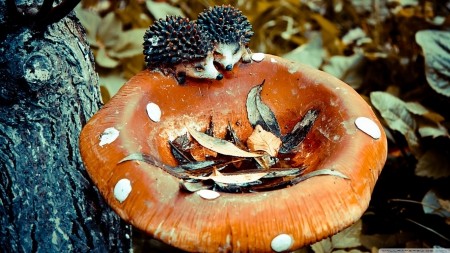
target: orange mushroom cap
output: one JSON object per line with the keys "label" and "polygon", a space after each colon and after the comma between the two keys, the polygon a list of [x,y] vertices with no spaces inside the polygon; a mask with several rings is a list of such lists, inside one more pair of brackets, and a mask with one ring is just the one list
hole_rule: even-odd
{"label": "orange mushroom cap", "polygon": [[[173,78],[148,70],[142,72],[130,79],[112,99],[87,123],[80,136],[80,149],[83,161],[90,176],[111,207],[125,220],[159,240],[187,251],[196,252],[260,252],[291,251],[333,235],[357,221],[368,206],[373,188],[385,162],[387,154],[387,141],[383,130],[377,139],[358,129],[354,122],[360,117],[372,123],[378,130],[382,128],[371,108],[353,89],[338,79],[318,70],[271,55],[264,55],[263,61],[249,64],[237,64],[233,71],[224,72],[224,79],[220,81],[214,80],[188,79],[185,85],[179,85]],[[118,164],[120,160],[132,153],[150,154],[166,164],[174,166],[176,162],[167,142],[186,132],[187,127],[205,130],[213,118],[215,136],[224,137],[227,123],[241,122],[235,129],[240,139],[245,140],[254,131],[247,119],[246,98],[251,88],[265,80],[261,94],[262,100],[275,113],[283,134],[288,133],[309,109],[319,109],[320,113],[310,132],[301,144],[295,157],[298,163],[306,165],[309,172],[321,169],[333,169],[345,175],[350,179],[329,175],[312,177],[291,187],[263,192],[233,194],[221,192],[218,198],[207,200],[198,195],[180,190],[179,179],[162,169],[144,162],[130,161]],[[161,117],[150,119],[146,109],[152,102],[152,107],[161,110]],[[288,244],[275,245],[279,242]]]}

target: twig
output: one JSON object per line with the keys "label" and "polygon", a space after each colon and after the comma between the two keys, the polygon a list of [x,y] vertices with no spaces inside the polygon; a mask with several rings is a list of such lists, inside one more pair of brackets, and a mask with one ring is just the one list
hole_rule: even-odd
{"label": "twig", "polygon": [[388,202],[392,201],[401,202],[411,203],[418,204],[424,206],[426,206],[432,209],[445,217],[447,216],[441,210],[441,208],[429,205],[430,204],[423,203],[418,201],[402,199],[389,199]]}
{"label": "twig", "polygon": [[426,229],[433,233],[434,233],[445,240],[450,242],[450,239],[447,238],[436,231],[421,224],[408,218],[406,218],[406,220],[421,227]]}

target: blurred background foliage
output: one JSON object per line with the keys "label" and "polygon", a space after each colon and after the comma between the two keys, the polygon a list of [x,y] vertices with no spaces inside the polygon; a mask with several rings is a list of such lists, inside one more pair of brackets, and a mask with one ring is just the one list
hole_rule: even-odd
{"label": "blurred background foliage", "polygon": [[[442,0],[238,0],[229,1],[209,0],[172,0],[162,1],[140,0],[83,0],[76,9],[77,15],[87,32],[87,37],[95,56],[96,70],[99,74],[103,101],[107,102],[127,80],[145,68],[142,45],[144,32],[154,21],[169,15],[180,15],[195,20],[200,12],[210,6],[228,4],[239,8],[252,24],[255,34],[251,40],[250,47],[252,51],[277,55],[297,62],[301,62],[336,76],[354,88],[375,110],[389,139],[389,152],[387,162],[375,189],[370,206],[360,222],[332,238],[327,239],[298,251],[319,252],[345,251],[360,252],[375,252],[382,247],[439,247],[450,248],[450,143],[448,131],[450,124],[450,1]],[[136,252],[181,252],[135,231],[134,240]]]}

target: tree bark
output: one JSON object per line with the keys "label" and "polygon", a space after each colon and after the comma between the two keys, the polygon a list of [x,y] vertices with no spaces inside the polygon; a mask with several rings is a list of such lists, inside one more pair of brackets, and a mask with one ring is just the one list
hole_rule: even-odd
{"label": "tree bark", "polygon": [[68,16],[55,23],[37,27],[38,20],[18,15],[6,0],[0,0],[0,248],[2,252],[123,252],[131,250],[131,225],[127,225],[111,210],[92,183],[82,164],[78,146],[79,133],[87,121],[100,107],[100,94],[97,75],[94,70],[93,57],[85,37],[85,32],[72,10]]}

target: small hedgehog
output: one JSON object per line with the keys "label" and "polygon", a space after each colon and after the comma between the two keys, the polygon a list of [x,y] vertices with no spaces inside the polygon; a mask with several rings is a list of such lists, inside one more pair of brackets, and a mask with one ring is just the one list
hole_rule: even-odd
{"label": "small hedgehog", "polygon": [[215,61],[230,72],[233,68],[234,64],[238,62],[241,58],[245,62],[251,62],[250,56],[251,52],[248,46],[250,39],[253,35],[252,26],[244,15],[242,15],[242,12],[229,5],[227,6],[224,5],[220,6],[211,7],[198,15],[197,25],[204,27],[202,28],[209,33],[214,42],[214,47]]}
{"label": "small hedgehog", "polygon": [[144,36],[144,53],[147,66],[151,69],[159,69],[165,74],[173,73],[176,79],[180,84],[184,83],[186,77],[201,78],[205,78],[221,80],[223,77],[214,66],[213,45],[208,33],[204,32],[201,27],[187,18],[183,18],[178,16],[166,16],[165,20],[161,19],[148,28]]}

